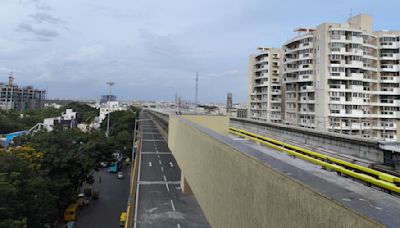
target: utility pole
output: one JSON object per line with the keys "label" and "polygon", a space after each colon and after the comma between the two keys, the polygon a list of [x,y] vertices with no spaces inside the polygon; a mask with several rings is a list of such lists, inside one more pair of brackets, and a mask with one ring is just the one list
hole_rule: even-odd
{"label": "utility pole", "polygon": [[196,87],[195,102],[195,113],[197,114],[198,99],[198,71],[196,74]]}
{"label": "utility pole", "polygon": [[110,81],[106,83],[109,87],[109,91],[108,104],[108,113],[107,124],[106,137],[109,137],[109,132],[110,116],[111,112],[110,108],[111,96],[111,91],[112,87],[115,83],[111,81]]}

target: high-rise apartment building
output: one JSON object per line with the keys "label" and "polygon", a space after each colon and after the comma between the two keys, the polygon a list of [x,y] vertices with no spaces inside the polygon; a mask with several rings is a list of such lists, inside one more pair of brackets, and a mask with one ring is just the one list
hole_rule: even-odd
{"label": "high-rise apartment building", "polygon": [[20,111],[28,109],[40,109],[44,107],[44,103],[46,98],[46,91],[33,88],[32,86],[20,87],[12,83],[14,78],[10,75],[8,84],[0,83],[0,109],[7,110],[16,110]]}
{"label": "high-rise apartment building", "polygon": [[249,77],[250,83],[249,94],[249,113],[248,115],[250,119],[277,123],[281,123],[283,119],[282,112],[282,76],[281,71],[283,51],[282,49],[268,48],[258,48],[259,53],[250,56],[250,62]]}
{"label": "high-rise apartment building", "polygon": [[[300,34],[285,43],[283,47],[282,94],[283,123],[326,131],[336,132],[370,138],[390,140],[396,140],[396,122],[400,117],[400,31],[384,31],[374,32],[372,26],[372,16],[361,14],[348,19],[346,23],[324,23],[314,28],[299,28],[294,30]],[[256,64],[258,54],[251,63],[250,68]],[[252,82],[251,86],[255,91],[257,82]]]}

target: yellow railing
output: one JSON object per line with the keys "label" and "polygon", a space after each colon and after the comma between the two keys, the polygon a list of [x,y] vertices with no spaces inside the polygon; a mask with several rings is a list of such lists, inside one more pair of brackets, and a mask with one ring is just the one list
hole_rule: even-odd
{"label": "yellow railing", "polygon": [[286,143],[270,138],[252,133],[244,130],[231,127],[230,132],[239,136],[251,139],[252,140],[275,149],[279,150],[321,166],[337,171],[339,173],[347,175],[373,185],[398,193],[400,193],[400,187],[396,186],[400,184],[400,178],[395,176],[366,167],[348,162],[329,156],[306,149]]}

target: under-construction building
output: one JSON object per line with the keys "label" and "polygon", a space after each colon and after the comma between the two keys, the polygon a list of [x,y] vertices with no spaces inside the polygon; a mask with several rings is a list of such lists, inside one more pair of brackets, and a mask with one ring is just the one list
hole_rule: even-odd
{"label": "under-construction building", "polygon": [[13,84],[14,77],[10,76],[9,79],[8,84],[0,82],[0,109],[5,110],[15,110],[19,111],[31,109],[40,109],[44,107],[44,103],[46,98],[46,90],[35,89],[31,86],[21,87]]}

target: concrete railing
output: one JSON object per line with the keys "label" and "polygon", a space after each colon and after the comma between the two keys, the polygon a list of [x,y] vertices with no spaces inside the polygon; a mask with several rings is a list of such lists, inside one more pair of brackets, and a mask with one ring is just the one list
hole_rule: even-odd
{"label": "concrete railing", "polygon": [[[277,159],[269,155],[249,147],[224,135],[205,127],[204,117],[200,120],[193,116],[190,120],[182,116],[169,115],[168,145],[182,171],[183,175],[212,227],[224,228],[245,227],[376,227],[400,227],[400,220],[396,214],[399,209],[398,205],[381,201],[378,209],[371,196],[358,194],[332,182],[327,181],[318,176]],[[219,117],[214,117],[211,122],[215,123]]]}
{"label": "concrete railing", "polygon": [[168,128],[169,114],[161,112],[157,110],[153,109],[146,109],[145,112],[149,114],[156,122],[162,129],[164,132],[168,133]]}
{"label": "concrete railing", "polygon": [[339,154],[343,154],[352,156],[378,163],[392,163],[392,153],[381,149],[379,141],[335,133],[322,132],[310,129],[279,124],[261,122],[252,120],[245,119],[231,118],[231,126],[249,130],[255,132],[277,135],[282,138],[285,138],[289,140],[293,140],[313,147],[325,149]]}

